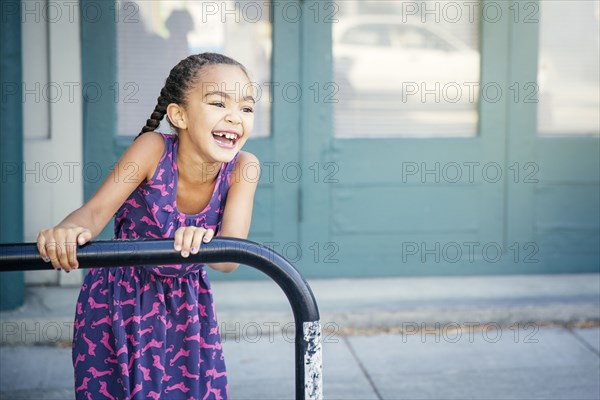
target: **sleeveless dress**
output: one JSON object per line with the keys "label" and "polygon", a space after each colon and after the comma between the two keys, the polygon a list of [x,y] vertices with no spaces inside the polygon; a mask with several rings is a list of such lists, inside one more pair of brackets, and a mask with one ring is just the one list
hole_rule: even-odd
{"label": "sleeveless dress", "polygon": [[[228,398],[227,378],[219,331],[209,281],[203,264],[180,264],[182,265],[102,268],[91,268],[83,282],[76,309],[72,354],[75,375],[76,399],[190,399],[203,400]],[[202,226],[219,232],[231,175],[240,152],[228,163],[222,163],[209,204],[199,214],[187,215],[178,211],[176,201],[178,136],[162,134],[165,145],[163,154],[151,180],[139,186],[119,209],[115,217],[113,239],[172,238],[176,229],[182,226]]]}

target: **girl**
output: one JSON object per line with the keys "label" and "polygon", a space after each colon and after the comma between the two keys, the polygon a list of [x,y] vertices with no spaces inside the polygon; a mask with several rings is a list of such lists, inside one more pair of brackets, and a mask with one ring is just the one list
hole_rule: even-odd
{"label": "girl", "polygon": [[[241,173],[249,163],[259,166],[255,155],[240,151],[252,132],[254,98],[243,90],[252,86],[245,68],[239,62],[212,52],[187,57],[172,69],[149,120],[103,184],[89,201],[68,216],[57,227],[40,231],[37,241],[40,256],[55,268],[68,272],[78,267],[76,248],[97,236],[116,212],[113,239],[174,238],[174,248],[183,258],[198,252],[202,242],[209,242],[214,235],[246,238],[249,230],[256,183],[244,180]],[[75,373],[76,399],[100,398],[119,399],[224,399],[228,397],[226,372],[209,281],[201,263],[170,266],[92,268],[86,276],[77,302],[72,355]],[[165,114],[178,135],[168,135],[154,132]],[[238,268],[234,263],[207,264],[217,270],[228,272]],[[133,167],[137,173],[130,180]]]}

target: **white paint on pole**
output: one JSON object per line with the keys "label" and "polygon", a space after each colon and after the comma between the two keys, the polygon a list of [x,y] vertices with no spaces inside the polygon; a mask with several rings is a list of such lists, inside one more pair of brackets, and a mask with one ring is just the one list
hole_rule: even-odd
{"label": "white paint on pole", "polygon": [[305,399],[320,400],[323,398],[322,389],[322,345],[321,326],[319,321],[313,321],[311,322],[304,322],[303,327],[303,338],[306,344],[306,348],[304,357],[305,381]]}

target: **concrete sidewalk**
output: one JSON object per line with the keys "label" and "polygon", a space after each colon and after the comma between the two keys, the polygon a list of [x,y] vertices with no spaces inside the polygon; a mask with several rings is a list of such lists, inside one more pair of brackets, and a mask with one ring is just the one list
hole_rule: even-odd
{"label": "concrete sidewalk", "polygon": [[[326,280],[309,281],[319,304],[324,331],[324,395],[329,399],[600,399],[600,274],[579,274],[575,275]],[[281,290],[271,282],[216,282],[213,286],[227,363],[232,399],[293,399],[294,355],[293,334],[288,331],[292,321],[290,308]],[[0,399],[73,399],[70,348],[60,347],[64,340],[69,340],[78,288],[28,288],[27,304],[20,310],[0,313]]]}
{"label": "concrete sidewalk", "polygon": [[[367,333],[373,331],[395,330],[424,323],[485,325],[491,323],[506,325],[533,322],[539,324],[552,323],[562,325],[586,321],[600,321],[600,274],[595,274],[469,277],[414,277],[406,278],[309,280],[319,306],[322,324],[326,329],[341,333]],[[37,344],[54,344],[61,341],[67,342],[71,340],[74,314],[79,288],[29,287],[26,294],[26,304],[18,310],[0,313],[0,344],[22,345]],[[212,284],[217,313],[223,335],[234,336],[244,335],[246,330],[255,329],[279,331],[293,323],[291,308],[282,291],[272,281],[214,281]]]}

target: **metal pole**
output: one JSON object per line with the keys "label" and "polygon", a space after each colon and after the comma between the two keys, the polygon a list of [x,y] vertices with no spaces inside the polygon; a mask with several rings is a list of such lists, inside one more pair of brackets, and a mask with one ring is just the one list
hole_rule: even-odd
{"label": "metal pole", "polygon": [[[294,267],[281,255],[258,243],[240,239],[220,237],[213,239],[210,243],[202,244],[201,249],[197,254],[184,258],[174,250],[174,239],[162,239],[95,241],[78,248],[77,252],[80,268],[153,265],[163,265],[189,263],[234,262],[254,267],[267,275],[278,284],[287,297],[292,309],[296,325],[295,354],[296,399],[322,399],[321,327],[319,313],[316,301],[308,284]],[[0,272],[34,270],[46,270],[51,267],[41,259],[34,243],[24,244],[0,244]]]}

